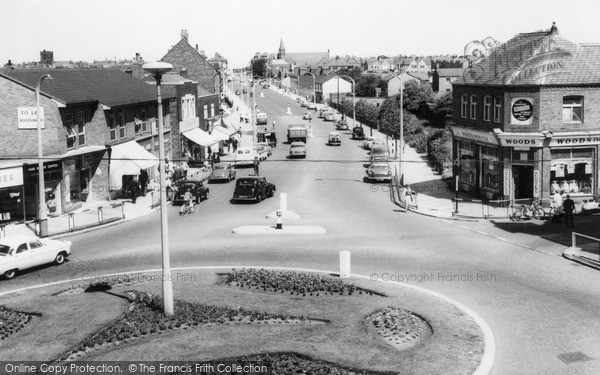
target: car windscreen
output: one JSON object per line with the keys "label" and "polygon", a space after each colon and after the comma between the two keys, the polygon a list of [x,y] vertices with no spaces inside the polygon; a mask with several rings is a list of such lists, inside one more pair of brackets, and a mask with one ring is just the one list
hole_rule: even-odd
{"label": "car windscreen", "polygon": [[237,185],[238,186],[254,186],[256,185],[256,181],[254,180],[238,180]]}
{"label": "car windscreen", "polygon": [[389,169],[388,166],[384,165],[375,165],[371,166],[371,169]]}
{"label": "car windscreen", "polygon": [[11,248],[10,246],[0,244],[0,256],[6,256],[10,254]]}
{"label": "car windscreen", "polygon": [[217,165],[216,165],[213,167],[215,170],[220,169],[225,169],[225,166]]}

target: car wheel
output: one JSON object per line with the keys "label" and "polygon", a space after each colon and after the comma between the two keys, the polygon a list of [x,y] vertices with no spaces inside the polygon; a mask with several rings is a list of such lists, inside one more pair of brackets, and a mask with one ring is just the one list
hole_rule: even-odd
{"label": "car wheel", "polygon": [[204,196],[204,200],[207,200],[209,196],[209,190],[207,190]]}
{"label": "car wheel", "polygon": [[273,197],[274,195],[274,191],[271,189],[269,192],[268,197]]}
{"label": "car wheel", "polygon": [[257,200],[256,198],[258,204],[259,203],[262,201],[262,197],[259,193],[259,195],[257,195]]}
{"label": "car wheel", "polygon": [[56,257],[54,261],[55,264],[59,265],[64,263],[65,261],[65,254],[64,252],[60,252]]}
{"label": "car wheel", "polygon": [[7,270],[4,274],[4,278],[7,279],[12,279],[16,276],[17,272],[17,270],[15,269],[11,270]]}

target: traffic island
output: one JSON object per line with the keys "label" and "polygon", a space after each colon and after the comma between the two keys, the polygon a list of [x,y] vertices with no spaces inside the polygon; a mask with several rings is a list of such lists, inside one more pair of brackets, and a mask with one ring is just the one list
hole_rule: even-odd
{"label": "traffic island", "polygon": [[18,361],[37,360],[58,363],[73,361],[182,361],[192,363],[228,363],[264,363],[275,374],[305,373],[374,374],[408,373],[415,374],[455,374],[474,373],[483,357],[484,337],[480,328],[470,316],[454,304],[415,289],[360,278],[340,279],[335,275],[294,271],[222,268],[218,270],[180,270],[173,272],[175,313],[172,317],[163,316],[160,295],[162,281],[160,273],[143,273],[97,277],[93,283],[74,283],[70,287],[57,285],[2,296],[4,308],[16,311],[35,311],[42,315],[2,342],[3,357]]}
{"label": "traffic island", "polygon": [[243,226],[232,229],[232,234],[243,235],[313,235],[324,234],[328,232],[323,227],[315,226],[283,225],[281,229],[278,229],[276,225],[271,226],[267,225],[256,225],[252,226]]}

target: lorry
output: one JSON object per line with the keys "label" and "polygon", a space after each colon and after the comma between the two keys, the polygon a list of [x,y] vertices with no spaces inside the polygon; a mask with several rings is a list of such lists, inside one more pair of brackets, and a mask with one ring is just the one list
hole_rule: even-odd
{"label": "lorry", "polygon": [[308,129],[307,129],[305,124],[290,124],[287,128],[288,132],[287,135],[287,139],[289,143],[296,141],[300,141],[306,143],[306,142],[308,135]]}

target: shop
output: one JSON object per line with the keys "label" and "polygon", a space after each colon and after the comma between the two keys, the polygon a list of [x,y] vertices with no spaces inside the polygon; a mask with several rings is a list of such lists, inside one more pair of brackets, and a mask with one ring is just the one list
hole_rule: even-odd
{"label": "shop", "polygon": [[127,196],[125,189],[127,185],[134,177],[139,175],[142,169],[146,170],[150,176],[154,175],[154,170],[159,163],[158,158],[147,151],[135,141],[129,141],[124,143],[112,146],[110,153],[109,178],[109,182],[111,199]]}
{"label": "shop", "polygon": [[25,193],[23,182],[23,169],[20,165],[16,167],[5,167],[0,170],[0,224],[20,220],[26,217],[24,197]]}
{"label": "shop", "polygon": [[217,152],[219,140],[199,128],[194,128],[181,133],[185,137],[182,137],[182,152],[188,159],[188,164],[191,166],[200,166],[204,164],[204,162],[208,160],[208,156],[213,152]]}
{"label": "shop", "polygon": [[[61,182],[63,178],[63,165],[62,160],[51,160],[43,163],[44,182],[45,184],[44,190],[46,203],[48,207],[48,215],[58,215],[63,213],[63,196],[61,192]],[[39,168],[37,162],[23,164],[23,174],[25,213],[26,219],[31,219],[37,217],[39,197],[38,189],[39,183]]]}

